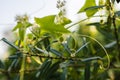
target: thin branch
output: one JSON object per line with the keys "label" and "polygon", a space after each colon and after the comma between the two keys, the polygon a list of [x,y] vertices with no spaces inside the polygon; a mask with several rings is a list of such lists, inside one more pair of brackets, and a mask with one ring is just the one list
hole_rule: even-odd
{"label": "thin branch", "polygon": [[[37,54],[30,54],[26,53],[27,55],[25,56],[30,57],[34,56],[37,57],[44,58],[53,59],[51,60],[56,59],[63,60],[63,61],[67,60],[78,61],[85,62],[95,60],[102,60],[104,58],[98,57],[100,56],[86,58],[84,59],[76,57],[66,57],[62,56],[61,58],[61,56],[57,57],[58,56],[54,57],[56,56],[51,56],[47,55],[49,56]],[[8,59],[14,59],[18,58],[18,57],[12,57],[14,58],[8,57]],[[22,58],[22,56],[19,57],[20,58]]]}
{"label": "thin branch", "polygon": [[91,18],[98,17],[107,17],[104,15],[98,15],[90,17],[84,19],[72,24],[65,29],[67,29],[71,28],[71,27],[76,25],[87,20]]}
{"label": "thin branch", "polygon": [[[6,74],[7,73],[20,73],[20,70],[15,70],[7,71],[9,70],[0,69],[0,73]],[[34,71],[41,70],[39,68],[36,68],[32,69],[28,69],[24,70],[25,73],[29,73]]]}
{"label": "thin branch", "polygon": [[43,58],[56,59],[67,60],[78,61],[85,62],[95,60],[102,60],[102,58],[98,56],[96,57],[85,58],[85,59],[74,57],[58,57],[48,56],[50,55],[46,56],[37,54],[31,54],[33,55],[28,55],[29,57],[34,56],[40,57]]}
{"label": "thin branch", "polygon": [[120,46],[119,41],[118,30],[116,26],[116,18],[117,17],[113,16],[113,20],[114,32],[117,44],[118,56],[119,58],[120,56]]}

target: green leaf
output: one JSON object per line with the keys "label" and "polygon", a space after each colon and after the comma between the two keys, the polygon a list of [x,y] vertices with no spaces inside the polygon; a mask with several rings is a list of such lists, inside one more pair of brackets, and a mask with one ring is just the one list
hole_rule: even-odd
{"label": "green leaf", "polygon": [[105,45],[104,47],[107,48],[111,48],[115,46],[116,45],[116,41],[112,41],[114,42],[111,42]]}
{"label": "green leaf", "polygon": [[[97,7],[95,7],[96,6],[95,0],[86,0],[85,4],[84,5],[78,12],[79,14],[80,12],[86,12],[86,15],[89,17],[93,16],[97,12]],[[92,9],[90,7],[92,7]],[[86,10],[86,9],[88,9]],[[94,6],[94,7],[93,7]],[[90,8],[90,9],[89,8]],[[94,9],[93,9],[94,8]],[[89,9],[89,10],[88,10]]]}
{"label": "green leaf", "polygon": [[76,47],[76,43],[75,39],[71,36],[70,35],[67,39],[67,44],[70,49],[74,49]]}
{"label": "green leaf", "polygon": [[67,43],[62,43],[63,46],[68,53],[71,54],[70,48],[69,48]]}
{"label": "green leaf", "polygon": [[33,25],[29,22],[25,22],[24,26],[27,28]]}
{"label": "green leaf", "polygon": [[36,57],[32,56],[32,59],[39,64],[41,64],[40,58],[38,57]]}
{"label": "green leaf", "polygon": [[19,31],[19,36],[21,41],[25,40],[24,39],[24,36],[26,32],[26,30],[23,26],[23,28],[20,28]]}
{"label": "green leaf", "polygon": [[84,8],[85,11],[90,10],[92,10],[102,8],[106,6],[104,5],[100,6],[92,6],[85,9]]}
{"label": "green leaf", "polygon": [[21,28],[23,24],[20,22],[19,21],[15,27],[14,27],[12,31],[16,31],[17,29]]}
{"label": "green leaf", "polygon": [[54,18],[55,20],[55,15],[51,15],[41,18],[35,18],[35,22],[41,27],[41,31],[45,32],[43,31],[52,32],[56,32],[65,33],[69,33],[71,31],[69,31],[63,27],[65,26],[64,25],[56,24],[55,25]]}
{"label": "green leaf", "polygon": [[43,53],[48,54],[48,52],[37,47],[35,47],[36,51],[37,49],[38,51]]}
{"label": "green leaf", "polygon": [[107,24],[108,28],[111,28],[112,22],[112,17],[109,15],[107,18]]}
{"label": "green leaf", "polygon": [[0,68],[4,69],[5,67],[4,63],[0,60]]}
{"label": "green leaf", "polygon": [[45,37],[43,41],[45,49],[48,51],[50,50],[50,42],[49,37],[46,37],[46,39]]}
{"label": "green leaf", "polygon": [[[16,23],[18,24],[14,27],[12,31],[15,31],[23,26],[23,23],[19,22]],[[32,24],[28,22],[24,22],[24,26],[27,28],[31,26],[32,26]]]}
{"label": "green leaf", "polygon": [[56,55],[62,57],[62,53],[61,53],[58,51],[54,49],[50,49],[51,52]]}
{"label": "green leaf", "polygon": [[49,77],[55,73],[59,67],[60,61],[59,61],[55,63],[48,69],[46,77],[46,80],[49,80]]}
{"label": "green leaf", "polygon": [[59,80],[66,80],[68,71],[67,68],[67,67],[61,69],[63,70],[63,71],[60,78],[62,78]]}
{"label": "green leaf", "polygon": [[24,39],[24,37],[26,30],[27,27],[30,26],[30,23],[26,22],[26,24],[24,24],[20,22],[19,21],[15,27],[14,27],[13,31],[14,31],[18,29],[19,31],[19,36],[21,41],[25,40]]}
{"label": "green leaf", "polygon": [[83,12],[84,12],[86,8],[93,6],[96,6],[95,0],[86,0],[84,5],[83,6],[79,11],[78,13]]}
{"label": "green leaf", "polygon": [[16,55],[11,55],[13,56],[9,56],[9,59],[17,59],[19,57]]}
{"label": "green leaf", "polygon": [[14,80],[19,80],[20,75],[18,75],[20,74],[16,75]]}
{"label": "green leaf", "polygon": [[8,69],[9,73],[15,65],[17,61],[17,59],[14,59]]}
{"label": "green leaf", "polygon": [[40,69],[42,69],[41,72],[40,76],[39,76],[41,79],[45,79],[48,72],[47,72],[49,69],[52,63],[52,62],[53,61],[49,60],[46,65],[42,68]]}
{"label": "green leaf", "polygon": [[63,21],[62,25],[64,25],[68,24],[72,22],[71,20],[65,17],[63,17]]}
{"label": "green leaf", "polygon": [[45,59],[45,61],[41,66],[39,71],[37,72],[36,77],[38,78],[39,77],[41,79],[45,79],[45,76],[44,75],[48,74],[46,73],[47,71],[50,67],[52,63],[52,61],[47,59],[46,61]]}
{"label": "green leaf", "polygon": [[[56,17],[54,18],[57,19],[58,19],[58,25],[59,24],[65,25],[70,23],[73,22],[69,19],[65,17],[64,16],[62,11],[60,11]],[[59,22],[59,20],[60,20],[60,21]],[[56,20],[56,21],[57,21],[57,20]]]}
{"label": "green leaf", "polygon": [[102,60],[102,58],[100,57],[89,57],[91,58],[87,58],[80,60],[83,62],[88,62],[94,60]]}
{"label": "green leaf", "polygon": [[19,50],[19,47],[18,47],[12,43],[7,40],[8,39],[3,38],[0,40],[2,40],[9,45],[17,50]]}
{"label": "green leaf", "polygon": [[87,17],[90,17],[94,15],[97,11],[96,9],[92,10],[87,10],[86,13]]}
{"label": "green leaf", "polygon": [[105,5],[105,1],[103,0],[99,0],[99,5]]}
{"label": "green leaf", "polygon": [[98,62],[96,62],[92,65],[94,66],[93,71],[93,76],[94,74],[96,78],[96,75],[98,72],[100,64],[99,66]]}
{"label": "green leaf", "polygon": [[91,74],[90,69],[90,62],[87,62],[85,67],[84,80],[90,80],[90,72]]}
{"label": "green leaf", "polygon": [[21,23],[23,22],[18,22],[17,24],[12,31],[16,31],[18,28],[19,32],[20,41],[23,41],[24,40],[24,36],[26,32],[26,29],[31,26],[32,26],[32,24],[28,22],[25,22]]}
{"label": "green leaf", "polygon": [[79,53],[83,48],[87,46],[90,42],[88,42],[86,43],[75,52],[75,54]]}

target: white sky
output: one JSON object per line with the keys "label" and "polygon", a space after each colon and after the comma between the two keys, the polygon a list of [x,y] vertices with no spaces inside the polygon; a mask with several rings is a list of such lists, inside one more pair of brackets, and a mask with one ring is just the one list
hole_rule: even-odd
{"label": "white sky", "polygon": [[[35,17],[41,17],[52,14],[56,14],[58,13],[58,9],[56,8],[56,4],[57,0],[0,0],[0,40],[2,37],[6,37],[3,35],[4,31],[8,30],[6,31],[11,31],[15,24],[16,24],[14,18],[15,20],[15,16],[18,15],[22,15],[26,13],[30,16],[31,20],[32,19]],[[69,18],[74,20],[76,15],[76,14],[83,4],[85,0],[66,0],[67,2],[66,6],[67,6],[68,19]],[[0,59],[3,55],[4,53],[5,55],[5,49],[3,49],[7,46],[2,46],[6,44],[0,41],[0,56],[1,54]]]}

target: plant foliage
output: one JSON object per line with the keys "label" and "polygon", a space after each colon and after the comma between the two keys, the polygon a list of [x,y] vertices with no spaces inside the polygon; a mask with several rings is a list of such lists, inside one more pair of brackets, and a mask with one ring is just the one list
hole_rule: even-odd
{"label": "plant foliage", "polygon": [[[35,17],[34,19],[34,23],[29,22],[29,18],[25,15],[21,16],[17,16],[16,19],[17,23],[13,30],[14,31],[18,34],[15,41],[11,42],[5,38],[0,39],[10,46],[9,51],[10,54],[8,58],[4,61],[0,60],[0,80],[119,80],[120,78],[120,43],[119,39],[120,35],[120,19],[119,21],[120,15],[120,11],[115,11],[114,8],[114,2],[116,1],[118,4],[120,1],[119,0],[98,0],[98,4],[95,0],[86,0],[84,5],[83,6],[79,11],[78,9],[78,14],[82,13],[80,12],[85,12],[87,17],[89,17],[84,20],[80,20],[79,22],[73,23],[71,26],[72,21],[66,17],[64,11],[65,1],[63,0],[63,2],[59,0],[57,2],[57,8],[61,10],[58,14],[45,16],[41,18]],[[68,29],[75,26],[77,23],[79,26],[76,31],[72,32]],[[96,21],[91,21],[87,22],[85,21],[92,18],[96,18],[94,19],[100,18],[100,20]],[[101,13],[100,11],[104,11],[106,13]],[[29,34],[26,30],[30,30]],[[65,27],[68,26],[67,28]]]}

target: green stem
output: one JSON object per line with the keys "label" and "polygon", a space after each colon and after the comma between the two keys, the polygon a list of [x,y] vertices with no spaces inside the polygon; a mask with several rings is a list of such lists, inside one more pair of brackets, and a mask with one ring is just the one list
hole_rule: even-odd
{"label": "green stem", "polygon": [[24,76],[25,66],[26,55],[24,54],[23,53],[22,63],[20,71],[20,80],[24,80]]}
{"label": "green stem", "polygon": [[118,54],[117,55],[119,59],[120,56],[120,46],[119,41],[118,30],[116,26],[116,19],[114,15],[113,17],[113,22],[114,30],[114,34],[116,39],[117,45]]}

